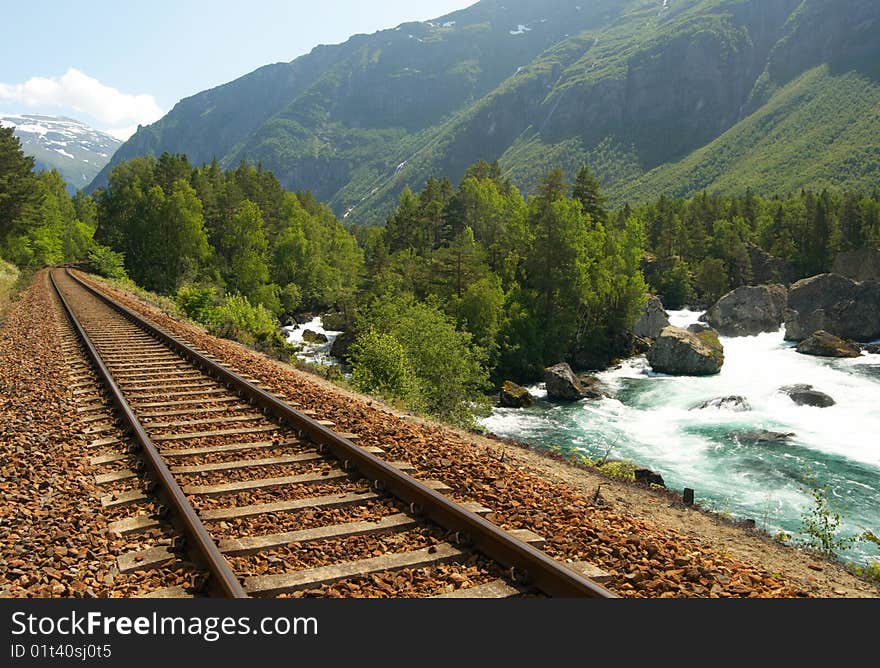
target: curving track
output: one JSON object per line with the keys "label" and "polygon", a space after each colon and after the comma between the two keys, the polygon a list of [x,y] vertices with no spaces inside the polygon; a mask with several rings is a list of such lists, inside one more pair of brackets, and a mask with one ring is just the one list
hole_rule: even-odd
{"label": "curving track", "polygon": [[331,423],[318,421],[207,355],[153,326],[66,270],[54,270],[50,276],[88,361],[72,377],[96,470],[95,481],[108,491],[101,502],[115,520],[109,529],[130,538],[131,550],[117,557],[120,572],[156,572],[169,583],[147,595],[184,596],[202,593],[224,596],[346,595],[366,579],[384,595],[482,598],[530,595],[614,597],[607,589],[539,551],[542,539],[529,531],[505,532],[481,517],[490,509],[456,503],[445,497],[443,482],[412,478],[406,462],[386,462],[380,449],[355,446],[356,434],[336,434]]}

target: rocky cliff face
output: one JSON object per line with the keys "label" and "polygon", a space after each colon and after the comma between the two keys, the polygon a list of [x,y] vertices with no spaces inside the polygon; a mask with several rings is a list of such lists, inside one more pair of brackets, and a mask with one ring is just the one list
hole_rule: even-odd
{"label": "rocky cliff face", "polygon": [[[588,161],[612,194],[626,195],[634,178],[696,152],[765,104],[784,83],[816,64],[866,69],[878,47],[873,33],[880,16],[880,4],[864,0],[616,0],[484,0],[469,8],[429,22],[404,24],[395,29],[354,37],[342,45],[320,47],[290,63],[266,66],[234,82],[183,100],[162,121],[141,130],[118,152],[115,162],[145,153],[185,153],[197,164],[217,156],[226,167],[244,159],[263,162],[289,189],[309,189],[356,222],[380,222],[406,184],[418,190],[430,175],[448,176],[455,182],[474,161],[499,159],[516,184],[527,193],[551,167],[562,166],[571,174]],[[94,188],[106,182],[107,168],[93,182]]]}

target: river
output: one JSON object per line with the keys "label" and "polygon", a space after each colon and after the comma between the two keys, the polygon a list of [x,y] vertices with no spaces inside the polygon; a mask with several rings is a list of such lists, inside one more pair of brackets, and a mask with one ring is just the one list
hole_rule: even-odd
{"label": "river", "polygon": [[[831,510],[841,514],[840,536],[853,536],[869,529],[880,535],[880,355],[865,355],[855,359],[828,359],[798,354],[780,331],[751,337],[721,338],[726,359],[720,374],[707,377],[673,377],[653,373],[644,356],[628,359],[619,366],[598,374],[609,390],[610,398],[566,404],[548,403],[542,384],[528,389],[542,400],[528,409],[495,408],[480,424],[494,433],[541,446],[560,448],[602,458],[610,448],[609,459],[630,459],[661,474],[670,489],[694,488],[697,503],[739,519],[754,519],[757,527],[773,534],[783,529],[797,540],[802,516],[814,503],[804,475],[812,476],[819,487],[829,486]],[[779,387],[804,382],[834,397],[836,405],[825,408],[796,405]],[[746,399],[751,410],[738,411],[727,408],[693,408],[708,399],[738,394]],[[842,559],[862,563],[879,554],[876,545],[860,542],[841,552]],[[754,442],[747,432],[762,429],[795,435],[780,442]],[[684,327],[698,319],[699,311],[673,311],[669,313],[671,324]]]}

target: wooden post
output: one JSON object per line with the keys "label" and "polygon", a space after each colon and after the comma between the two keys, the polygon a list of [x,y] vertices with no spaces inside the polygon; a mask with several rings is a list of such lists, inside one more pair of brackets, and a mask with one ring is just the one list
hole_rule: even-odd
{"label": "wooden post", "polygon": [[684,488],[683,493],[683,501],[687,506],[693,505],[694,501],[694,490],[690,488]]}

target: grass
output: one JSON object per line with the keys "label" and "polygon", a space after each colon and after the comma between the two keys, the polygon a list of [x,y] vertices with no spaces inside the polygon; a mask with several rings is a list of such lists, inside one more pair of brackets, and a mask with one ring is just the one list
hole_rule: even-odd
{"label": "grass", "polygon": [[1,259],[0,260],[0,324],[4,320],[7,313],[20,289],[19,281],[21,274],[19,270],[13,265]]}

